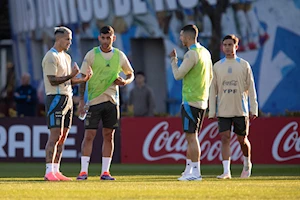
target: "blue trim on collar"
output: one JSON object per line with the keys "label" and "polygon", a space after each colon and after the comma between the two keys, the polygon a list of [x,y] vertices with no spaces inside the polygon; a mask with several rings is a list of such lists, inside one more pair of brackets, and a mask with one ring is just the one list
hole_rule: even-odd
{"label": "blue trim on collar", "polygon": [[[241,58],[240,57],[236,57],[235,59],[239,64],[241,62]],[[223,63],[226,61],[226,57],[225,57],[220,60],[222,64]]]}
{"label": "blue trim on collar", "polygon": [[53,46],[50,50],[53,52],[57,53],[58,54],[59,53]]}
{"label": "blue trim on collar", "polygon": [[189,49],[196,48],[200,48],[201,46],[201,44],[199,43],[194,43],[196,44],[192,44],[189,48]]}
{"label": "blue trim on collar", "polygon": [[225,57],[221,59],[221,63],[224,63],[226,59],[226,57]]}

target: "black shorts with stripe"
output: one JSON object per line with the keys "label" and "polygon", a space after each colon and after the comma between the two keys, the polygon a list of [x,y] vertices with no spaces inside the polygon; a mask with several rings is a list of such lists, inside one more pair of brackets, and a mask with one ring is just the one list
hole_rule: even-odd
{"label": "black shorts with stripe", "polygon": [[181,106],[181,116],[183,129],[185,133],[199,133],[201,130],[204,118],[205,113],[205,109],[201,109],[193,107],[185,103]]}
{"label": "black shorts with stripe", "polygon": [[106,128],[115,129],[119,127],[119,119],[120,117],[119,106],[112,103],[113,102],[108,101],[102,103],[90,106],[86,116],[85,122],[84,123],[85,129],[98,129],[99,123],[101,119],[102,121],[103,128]]}
{"label": "black shorts with stripe", "polygon": [[249,131],[249,118],[244,116],[239,116],[241,117],[218,117],[218,120],[219,132],[223,132],[226,131],[231,130],[231,129],[233,125],[233,132],[239,135],[243,136],[248,135]]}
{"label": "black shorts with stripe", "polygon": [[45,105],[47,117],[47,124],[49,129],[52,128],[59,128],[63,127],[67,128],[71,128],[72,119],[73,115],[73,107],[72,98],[66,95],[60,95],[56,94],[58,95],[47,95],[46,98],[46,103]]}

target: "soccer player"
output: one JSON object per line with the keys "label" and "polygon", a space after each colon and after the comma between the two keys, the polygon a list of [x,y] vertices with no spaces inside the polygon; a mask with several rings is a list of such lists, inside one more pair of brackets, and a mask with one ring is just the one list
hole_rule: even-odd
{"label": "soccer player", "polygon": [[46,155],[46,173],[43,179],[50,181],[65,181],[72,180],[62,174],[59,169],[63,149],[63,145],[67,137],[72,121],[73,112],[72,93],[72,89],[71,85],[87,81],[91,76],[91,72],[89,69],[86,77],[82,78],[77,78],[76,76],[79,72],[78,66],[76,65],[71,68],[71,57],[66,52],[69,48],[72,42],[72,34],[71,30],[65,27],[57,27],[54,32],[55,40],[54,46],[47,52],[42,61],[44,85],[45,85],[46,99],[46,106],[47,122],[50,133],[45,149]]}
{"label": "soccer player", "polygon": [[[241,178],[250,178],[252,165],[250,157],[251,155],[251,146],[247,136],[248,136],[249,126],[249,119],[255,119],[258,115],[258,107],[257,98],[252,71],[248,62],[241,58],[237,57],[236,53],[238,46],[239,39],[234,35],[228,35],[223,38],[223,50],[226,57],[215,63],[213,68],[214,76],[210,89],[209,106],[209,118],[218,118],[218,122],[222,145],[223,170],[223,174],[216,177],[220,179],[231,179],[230,162],[230,143],[231,125],[234,127],[233,131],[236,135],[241,147],[244,157],[244,166],[241,174]],[[250,101],[250,112],[249,114],[248,102],[248,98]]]}
{"label": "soccer player", "polygon": [[[124,53],[118,49],[112,46],[117,37],[114,34],[114,29],[110,26],[105,26],[100,29],[100,35],[97,37],[101,45],[93,48],[86,54],[81,67],[81,71],[83,78],[87,73],[88,67],[91,67],[94,75],[88,82],[88,100],[87,104],[89,107],[84,124],[85,128],[84,138],[82,144],[81,171],[76,180],[86,180],[88,177],[88,168],[93,145],[93,141],[96,135],[100,120],[102,120],[103,129],[102,130],[103,139],[102,150],[102,170],[100,180],[115,180],[115,178],[111,176],[109,170],[112,158],[114,147],[114,137],[115,129],[118,128],[119,112],[119,85],[123,86],[132,82],[134,78],[134,72],[128,59]],[[84,95],[86,84],[82,83],[79,90],[80,100],[78,110],[80,113],[84,113]],[[122,70],[126,76],[126,80],[118,75]]]}
{"label": "soccer player", "polygon": [[212,78],[212,63],[211,56],[208,50],[197,42],[198,28],[194,25],[186,25],[181,29],[180,36],[183,46],[190,48],[185,55],[182,63],[178,69],[178,61],[175,48],[170,54],[173,74],[175,79],[179,80],[183,79],[182,98],[181,115],[183,128],[188,145],[186,158],[186,168],[182,175],[178,180],[183,181],[202,180],[200,166],[200,158],[201,152],[198,135],[201,129],[206,109],[208,105],[209,88]]}

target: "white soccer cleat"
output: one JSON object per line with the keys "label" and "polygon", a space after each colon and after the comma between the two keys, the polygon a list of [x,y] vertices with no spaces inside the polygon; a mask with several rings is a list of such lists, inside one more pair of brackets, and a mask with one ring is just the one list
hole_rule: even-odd
{"label": "white soccer cleat", "polygon": [[231,179],[231,174],[229,173],[225,173],[227,174],[222,174],[216,177],[219,179]]}
{"label": "white soccer cleat", "polygon": [[181,173],[182,176],[177,179],[180,181],[184,181],[186,176],[190,175],[189,174],[184,172]]}
{"label": "white soccer cleat", "polygon": [[243,170],[241,174],[240,178],[249,178],[251,174],[252,166],[251,162],[249,165],[250,166],[245,166],[244,165]]}
{"label": "white soccer cleat", "polygon": [[200,176],[196,176],[192,174],[185,174],[183,175],[179,178],[177,179],[180,181],[201,181],[202,179],[202,177]]}

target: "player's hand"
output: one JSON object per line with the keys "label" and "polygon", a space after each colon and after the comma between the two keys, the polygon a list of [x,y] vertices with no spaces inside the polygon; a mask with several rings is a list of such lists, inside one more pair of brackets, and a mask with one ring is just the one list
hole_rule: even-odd
{"label": "player's hand", "polygon": [[174,48],[169,55],[172,59],[172,57],[177,57],[176,49]]}
{"label": "player's hand", "polygon": [[253,120],[257,118],[257,116],[252,114],[251,111],[249,116],[251,120]]}
{"label": "player's hand", "polygon": [[85,83],[87,81],[92,77],[93,73],[92,69],[90,66],[87,70],[86,75],[84,78]]}
{"label": "player's hand", "polygon": [[78,75],[80,71],[80,70],[76,62],[75,62],[73,67],[72,68],[71,76],[74,77]]}
{"label": "player's hand", "polygon": [[116,85],[123,86],[127,84],[127,81],[121,77],[119,76],[114,82]]}

